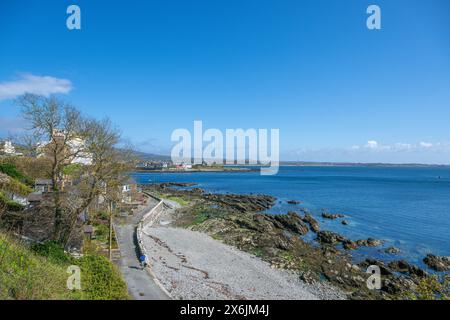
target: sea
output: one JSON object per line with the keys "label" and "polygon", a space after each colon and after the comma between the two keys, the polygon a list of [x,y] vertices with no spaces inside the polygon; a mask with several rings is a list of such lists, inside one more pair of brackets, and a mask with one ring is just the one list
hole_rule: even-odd
{"label": "sea", "polygon": [[[388,166],[281,166],[278,175],[264,176],[257,172],[242,172],[236,173],[218,172],[168,173],[132,173],[133,178],[140,184],[147,184],[167,182],[193,182],[208,192],[219,193],[254,194],[267,194],[277,198],[275,205],[266,213],[281,214],[291,211],[299,212],[300,207],[307,208],[319,222],[322,230],[335,231],[353,240],[372,238],[384,240],[383,246],[371,248],[363,247],[351,253],[356,261],[371,257],[386,261],[402,259],[426,268],[422,260],[429,252],[438,255],[450,256],[450,167]],[[320,217],[323,211],[346,215],[341,219],[331,220]],[[401,249],[399,254],[388,254],[382,251],[391,245]],[[311,231],[304,237],[308,241],[315,242],[315,234]],[[287,204],[289,200],[301,201],[301,205]],[[348,226],[341,223],[343,219],[348,222]]]}

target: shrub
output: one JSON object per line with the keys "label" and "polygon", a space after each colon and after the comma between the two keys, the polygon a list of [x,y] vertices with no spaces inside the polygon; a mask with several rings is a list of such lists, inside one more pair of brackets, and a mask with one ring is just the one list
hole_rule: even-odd
{"label": "shrub", "polygon": [[69,264],[73,262],[72,257],[65,252],[63,246],[53,241],[48,241],[42,244],[35,244],[31,246],[32,251],[33,251],[41,256],[45,257],[49,260],[55,263],[64,264]]}
{"label": "shrub", "polygon": [[124,300],[129,298],[126,285],[114,265],[110,263],[108,259],[99,255],[86,255],[75,262],[81,269],[81,282],[83,295],[83,299],[94,300]]}
{"label": "shrub", "polygon": [[100,241],[101,242],[108,242],[109,240],[109,228],[107,225],[101,224],[97,224],[99,225],[95,225],[95,233],[96,239]]}
{"label": "shrub", "polygon": [[19,181],[28,185],[32,187],[33,183],[32,179],[28,177],[18,170],[14,164],[6,162],[0,162],[0,172],[5,174],[11,177],[12,178],[19,180]]}
{"label": "shrub", "polygon": [[417,288],[417,299],[424,300],[437,300],[435,299],[444,300],[450,300],[450,275],[445,275],[442,280],[436,276],[428,277],[421,281],[420,282]]}
{"label": "shrub", "polygon": [[0,204],[5,206],[8,211],[18,212],[24,209],[24,206],[16,202],[11,200],[8,198],[0,191]]}

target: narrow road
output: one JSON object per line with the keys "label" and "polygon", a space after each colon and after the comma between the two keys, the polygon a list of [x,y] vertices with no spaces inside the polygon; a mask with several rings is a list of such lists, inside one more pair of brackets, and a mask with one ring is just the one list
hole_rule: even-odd
{"label": "narrow road", "polygon": [[146,208],[136,213],[131,217],[115,221],[115,228],[117,241],[120,249],[121,257],[119,265],[119,268],[127,284],[130,295],[136,300],[165,300],[169,299],[165,292],[156,284],[152,276],[145,270],[141,270],[138,258],[139,251],[135,242],[135,232],[137,225],[144,215],[158,203],[157,200],[149,199]]}

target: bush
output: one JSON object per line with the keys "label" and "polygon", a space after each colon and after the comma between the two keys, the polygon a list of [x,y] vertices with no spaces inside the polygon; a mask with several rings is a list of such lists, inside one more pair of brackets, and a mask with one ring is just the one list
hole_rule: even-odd
{"label": "bush", "polygon": [[48,241],[42,244],[36,244],[32,245],[31,249],[33,251],[41,256],[48,258],[52,262],[62,264],[69,264],[73,262],[72,257],[65,252],[63,246],[53,241]]}
{"label": "bush", "polygon": [[30,186],[31,186],[35,185],[31,178],[28,177],[18,170],[14,164],[6,162],[0,162],[0,172],[5,174],[17,180]]}
{"label": "bush", "polygon": [[121,276],[112,263],[105,257],[98,255],[86,255],[75,262],[81,269],[81,278],[82,292],[83,299],[94,300],[124,300],[129,298],[126,285]]}
{"label": "bush", "polygon": [[8,211],[18,212],[24,209],[24,206],[16,202],[11,200],[8,198],[0,191],[0,204],[4,205]]}
{"label": "bush", "polygon": [[99,225],[95,225],[95,236],[98,241],[103,242],[109,242],[109,228],[107,225],[101,224],[97,224]]}
{"label": "bush", "polygon": [[422,300],[450,300],[450,275],[445,275],[442,280],[435,276],[426,278],[419,283],[417,290],[417,299]]}

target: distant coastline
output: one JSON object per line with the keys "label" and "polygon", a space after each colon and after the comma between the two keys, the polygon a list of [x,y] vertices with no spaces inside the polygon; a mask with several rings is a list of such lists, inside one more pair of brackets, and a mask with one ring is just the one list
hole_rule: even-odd
{"label": "distant coastline", "polygon": [[[436,164],[414,163],[386,163],[382,162],[378,163],[360,162],[331,162],[309,161],[280,161],[280,166],[299,166],[297,167],[306,166],[318,166],[351,167],[450,167],[450,163],[448,164]],[[145,161],[166,162],[172,161],[170,156],[163,155],[151,154],[143,152],[136,152],[136,156]],[[255,165],[253,164],[227,164],[223,167],[239,167],[243,168],[250,167],[260,167],[260,164]],[[203,161],[199,161],[200,163]]]}
{"label": "distant coastline", "polygon": [[259,171],[259,170],[251,168],[246,168],[236,167],[234,168],[224,167],[222,168],[213,168],[207,169],[209,168],[195,169],[178,170],[156,169],[151,169],[137,168],[133,170],[134,172],[145,173],[165,173],[169,174],[192,173],[233,173],[254,172]]}

